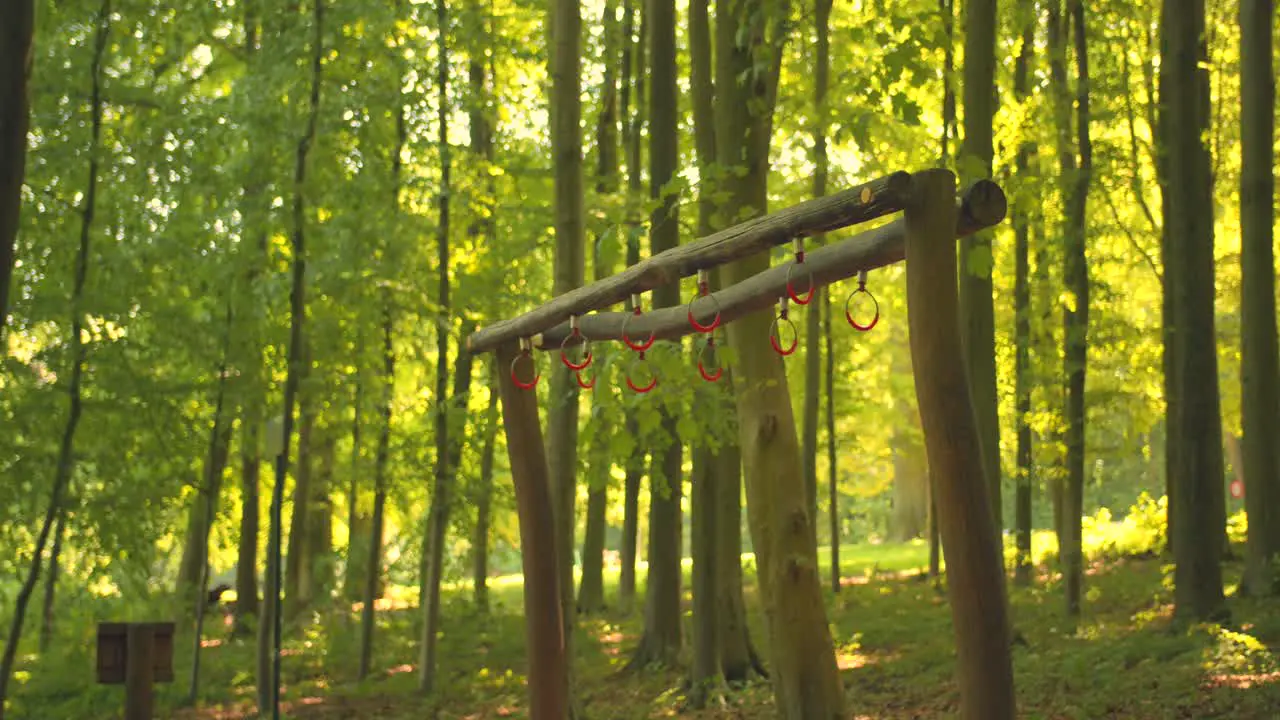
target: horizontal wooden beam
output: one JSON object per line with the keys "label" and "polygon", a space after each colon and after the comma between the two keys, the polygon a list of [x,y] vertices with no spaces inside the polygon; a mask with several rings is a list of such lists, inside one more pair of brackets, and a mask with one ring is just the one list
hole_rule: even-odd
{"label": "horizontal wooden beam", "polygon": [[830,231],[882,217],[903,209],[911,191],[910,173],[900,171],[836,194],[807,201],[774,213],[748,221],[698,240],[657,254],[611,277],[568,292],[529,312],[475,332],[467,340],[468,349],[475,353],[493,350],[504,342],[537,335],[569,319],[619,304],[630,296],[675,282],[704,270],[749,257],[796,238]]}
{"label": "horizontal wooden beam", "polygon": [[[905,257],[905,227],[903,217],[887,224],[806,253],[806,273],[792,271],[793,286],[799,294],[807,291],[809,272],[816,287],[851,277],[864,270],[871,270],[903,261]],[[688,320],[688,304],[649,311],[637,316],[623,312],[595,313],[578,318],[579,331],[591,341],[621,340],[624,320],[632,317],[625,330],[633,342],[642,342],[652,333],[658,341],[675,339],[695,332]],[[695,308],[699,322],[708,324],[718,304],[722,325],[773,305],[786,291],[789,262],[757,274],[748,280],[723,289],[697,301]],[[990,180],[981,180],[969,187],[960,200],[956,237],[963,237],[995,225],[1004,220],[1007,210],[1006,196],[998,184]],[[534,346],[546,350],[559,349],[571,331],[567,321],[533,337]]]}

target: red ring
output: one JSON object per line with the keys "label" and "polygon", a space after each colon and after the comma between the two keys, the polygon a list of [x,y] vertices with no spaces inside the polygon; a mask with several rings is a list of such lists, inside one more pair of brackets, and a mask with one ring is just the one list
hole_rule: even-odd
{"label": "red ring", "polygon": [[[771,328],[770,335],[770,342],[775,351],[780,355],[785,357],[795,352],[798,347],[798,334],[793,323],[788,318],[780,317],[776,317]],[[791,327],[793,334],[793,340],[789,348],[784,350],[780,344],[779,332],[780,328],[780,321],[785,322]]]}
{"label": "red ring", "polygon": [[516,369],[516,365],[522,357],[529,357],[536,370],[536,364],[533,360],[531,352],[527,350],[524,350],[514,358],[511,367],[511,377],[514,384],[521,389],[526,390],[531,390],[536,386],[540,378],[540,373],[535,373],[532,381],[526,382],[521,381],[518,377]]}
{"label": "red ring", "polygon": [[582,389],[586,389],[588,390],[594,388],[596,381],[596,377],[592,377],[589,383],[584,381],[581,376],[580,370],[575,370],[574,372],[575,378],[578,384]]}
{"label": "red ring", "polygon": [[[875,327],[880,317],[880,311],[878,302],[874,296],[863,286],[861,286],[850,294],[846,301],[845,312],[847,321],[854,329],[864,332],[868,331]],[[865,293],[872,300],[874,308],[874,315],[870,322],[864,325],[855,321],[849,308],[849,304],[858,293]]]}
{"label": "red ring", "polygon": [[643,352],[649,349],[655,341],[656,337],[655,333],[651,332],[650,336],[644,343],[640,344],[633,343],[629,338],[626,331],[626,325],[633,317],[641,315],[641,309],[637,306],[633,312],[633,315],[628,317],[624,320],[622,331],[622,341],[635,352]]}
{"label": "red ring", "polygon": [[709,382],[715,382],[723,375],[723,367],[717,367],[714,374],[709,373],[705,368],[703,364],[703,356],[708,348],[714,347],[714,338],[709,338],[707,343],[699,353],[697,360],[697,367],[703,379]]}
{"label": "red ring", "polygon": [[585,353],[584,358],[580,364],[574,363],[568,359],[566,352],[568,341],[576,337],[583,337],[576,327],[570,334],[566,336],[561,345],[561,359],[563,364],[569,369],[575,371],[579,371],[588,367],[591,363],[593,358],[590,349],[590,341],[584,338],[584,345]]}
{"label": "red ring", "polygon": [[[721,311],[718,301],[711,295],[707,291],[707,285],[704,283],[699,283],[699,293],[688,303],[688,320],[692,328],[699,333],[708,333],[712,332],[720,326],[721,320]],[[714,317],[709,324],[705,325],[701,324],[696,320],[693,307],[695,302],[701,297],[710,297],[716,308],[716,312]]]}
{"label": "red ring", "polygon": [[813,281],[812,273],[809,273],[809,285],[807,293],[803,296],[797,295],[792,283],[791,275],[795,268],[799,266],[803,263],[803,259],[798,259],[796,263],[791,264],[788,268],[786,276],[786,286],[787,292],[791,300],[799,305],[804,306],[810,303],[813,297],[816,287]]}
{"label": "red ring", "polygon": [[[629,372],[626,372],[625,377],[627,385],[634,391],[641,394],[649,392],[657,385],[658,379],[655,373],[650,381],[646,386],[638,387],[631,378]],[[640,351],[638,358],[642,363],[645,360],[643,351]]]}

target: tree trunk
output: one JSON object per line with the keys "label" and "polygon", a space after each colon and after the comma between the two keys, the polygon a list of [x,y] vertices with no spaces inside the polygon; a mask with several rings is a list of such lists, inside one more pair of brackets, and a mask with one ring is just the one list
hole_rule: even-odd
{"label": "tree trunk", "polygon": [[1280,449],[1273,440],[1280,434],[1280,352],[1277,348],[1274,251],[1273,244],[1274,204],[1273,146],[1275,130],[1273,48],[1274,0],[1242,0],[1240,8],[1241,44],[1241,132],[1242,334],[1241,371],[1243,422],[1242,475],[1247,478],[1245,501],[1249,521],[1246,554],[1246,576],[1241,588],[1256,596],[1269,595],[1279,590],[1274,562],[1280,548]]}
{"label": "tree trunk", "polygon": [[[681,542],[682,448],[675,417],[665,407],[661,412],[663,447],[654,451],[651,464],[648,559],[644,634],[630,664],[634,668],[653,664],[674,665],[681,647]],[[678,170],[678,108],[676,50],[676,14],[674,0],[654,0],[648,4],[650,65],[649,74],[651,82],[649,113],[650,141],[649,171],[651,200],[655,201],[650,218],[650,255],[654,256],[679,244],[679,221],[677,197],[665,189]],[[679,284],[668,284],[653,291],[654,308],[680,305]]]}
{"label": "tree trunk", "polygon": [[22,186],[24,180],[30,110],[28,86],[32,71],[35,0],[16,0],[7,5],[5,27],[0,32],[0,64],[9,69],[0,79],[0,341],[3,341],[8,314],[8,303],[20,215]]}
{"label": "tree trunk", "polygon": [[835,422],[835,392],[834,388],[835,362],[833,351],[832,321],[834,310],[829,292],[824,298],[824,328],[826,359],[825,379],[826,389],[826,414],[829,507],[828,511],[830,551],[830,568],[832,592],[839,594],[841,579],[840,556],[841,526],[839,512],[839,492],[837,458],[837,446]]}
{"label": "tree trunk", "polygon": [[[363,681],[368,675],[372,666],[373,640],[375,625],[375,602],[378,597],[381,573],[384,519],[387,494],[386,470],[389,459],[395,372],[395,354],[393,340],[393,322],[389,293],[385,291],[383,313],[383,394],[381,414],[381,423],[375,456],[374,479],[374,500],[368,546],[361,615],[360,652],[358,678]],[[396,206],[399,207],[398,192]]]}
{"label": "tree trunk", "polygon": [[[991,231],[976,233],[960,241],[960,263],[959,298],[966,367],[976,409],[984,470],[997,529],[1003,527],[1002,516],[998,400],[996,380],[994,309],[993,301]],[[965,4],[965,37],[963,79],[964,131],[958,167],[960,177],[965,182],[991,177],[993,156],[993,120],[995,109],[996,0],[973,0]]]}
{"label": "tree trunk", "polygon": [[1162,16],[1162,57],[1160,69],[1161,138],[1165,148],[1166,176],[1163,188],[1169,260],[1166,277],[1174,291],[1172,301],[1172,370],[1176,401],[1169,443],[1173,448],[1173,529],[1175,615],[1181,618],[1216,619],[1225,614],[1220,558],[1223,541],[1223,465],[1214,314],[1213,202],[1209,154],[1201,139],[1208,126],[1209,96],[1205,39],[1205,6],[1203,0],[1164,0]]}
{"label": "tree trunk", "polygon": [[90,112],[91,136],[88,152],[88,179],[82,207],[79,246],[75,262],[74,279],[71,300],[71,326],[69,336],[71,366],[68,386],[69,410],[59,450],[53,483],[43,522],[36,541],[28,571],[16,598],[9,634],[0,661],[0,720],[4,717],[8,685],[13,673],[27,608],[38,583],[45,547],[56,519],[63,510],[63,497],[70,482],[75,468],[74,441],[82,410],[82,383],[87,353],[81,339],[84,309],[83,302],[95,213],[103,114],[103,102],[101,92],[102,70],[111,23],[111,0],[103,0],[97,17],[94,49],[90,68],[91,80]]}
{"label": "tree trunk", "polygon": [[311,482],[314,465],[313,444],[316,431],[316,403],[318,399],[310,386],[311,366],[309,344],[304,332],[300,340],[303,344],[298,393],[298,408],[299,423],[297,460],[293,468],[294,483],[292,493],[287,552],[284,569],[284,620],[289,621],[295,620],[310,601],[310,554],[307,547],[309,510],[308,506],[311,495]]}
{"label": "tree trunk", "polygon": [[969,386],[961,363],[962,343],[955,315],[929,310],[955,306],[957,275],[955,254],[943,238],[951,238],[955,225],[955,178],[950,171],[938,170],[914,174],[914,195],[905,212],[908,313],[915,383],[931,471],[934,475],[940,528],[948,571],[948,588],[956,642],[961,718],[965,720],[1012,720],[1016,715],[1010,651],[1008,613],[998,529],[992,513]]}
{"label": "tree trunk", "polygon": [[[459,466],[464,445],[464,436],[460,434],[451,438],[446,453],[443,473],[437,476],[438,481],[432,497],[430,531],[429,587],[420,659],[420,690],[430,692],[434,685],[436,641],[440,628],[440,586],[443,579],[445,543]],[[474,356],[464,348],[460,348],[454,370],[454,393],[447,413],[455,416],[466,414],[469,403],[473,360]],[[470,321],[463,321],[462,337],[466,337],[474,328]]]}
{"label": "tree trunk", "polygon": [[[821,720],[844,717],[844,700],[821,591],[814,538],[805,494],[793,492],[803,465],[783,362],[760,338],[769,336],[770,315],[758,312],[728,326],[728,340],[737,360],[735,365],[740,439],[762,601],[773,659],[772,675],[777,713],[783,719]],[[758,2],[725,0],[717,3],[716,42],[716,136],[718,160],[730,176],[723,181],[724,209],[738,216],[766,213],[769,144],[784,38],[778,36],[788,9]],[[768,253],[726,266],[725,283],[740,282],[768,267]],[[756,81],[744,87],[737,79],[755,69]]]}
{"label": "tree trunk", "polygon": [[49,572],[46,577],[42,609],[42,619],[39,638],[39,651],[42,655],[49,650],[54,632],[56,590],[61,568],[60,563],[65,531],[66,511],[58,513],[53,535],[53,543],[50,551],[49,566]]}
{"label": "tree trunk", "polygon": [[582,556],[582,567],[577,606],[578,612],[585,614],[599,613],[604,607],[604,592],[603,573],[608,495],[609,470],[612,464],[606,459],[598,457],[593,463],[593,471],[589,481],[590,487],[588,495],[586,524],[584,534]]}
{"label": "tree trunk", "polygon": [[337,439],[332,426],[326,426],[321,431],[315,458],[315,465],[309,485],[306,552],[309,582],[306,595],[312,600],[329,598],[333,587],[333,524],[334,504],[332,500],[334,468],[336,460]]}
{"label": "tree trunk", "polygon": [[361,514],[359,503],[362,443],[363,377],[359,368],[365,355],[364,332],[359,332],[356,339],[355,380],[352,432],[352,448],[347,495],[347,517],[348,537],[342,597],[349,601],[357,601],[361,596],[361,582],[366,570],[363,562],[367,555],[367,516]]}
{"label": "tree trunk", "polygon": [[[639,262],[639,221],[630,214],[643,189],[641,163],[644,86],[646,19],[643,2],[638,10],[633,8],[630,0],[624,0],[622,78],[620,93],[620,115],[623,121],[623,141],[627,156],[628,190],[628,236],[625,262],[628,267]],[[638,514],[640,486],[646,463],[646,452],[637,444],[626,464],[624,487],[624,513],[619,590],[619,607],[628,614],[634,606],[639,522]],[[633,411],[627,410],[624,429],[632,437],[638,437],[639,427]],[[635,113],[628,112],[633,81],[636,101]],[[638,38],[633,40],[636,12],[641,13]]]}
{"label": "tree trunk", "polygon": [[[529,708],[531,720],[565,720],[570,717],[570,679],[566,628],[562,625],[563,607],[559,594],[561,587],[551,491],[547,461],[539,424],[536,393],[516,387],[509,373],[499,375],[503,418],[518,513],[522,561],[528,674]],[[518,357],[515,344],[505,344],[495,354],[500,368],[510,367]]]}
{"label": "tree trunk", "polygon": [[[923,448],[916,443],[911,431],[894,430],[896,435],[892,452],[894,472],[893,507],[893,537],[901,542],[907,542],[927,534],[929,491],[928,470],[923,458]],[[900,418],[910,417],[913,413],[901,402],[898,409]]]}
{"label": "tree trunk", "polygon": [[499,412],[498,369],[496,363],[491,363],[489,388],[490,399],[485,418],[484,441],[481,458],[478,490],[476,496],[477,518],[472,546],[473,558],[473,589],[475,605],[482,611],[488,611],[488,560],[494,460],[496,437],[499,426]]}
{"label": "tree trunk", "polygon": [[[311,74],[306,126],[297,143],[293,180],[294,192],[292,207],[292,274],[290,298],[290,327],[283,409],[281,414],[282,432],[281,452],[276,458],[268,547],[268,578],[264,611],[259,638],[259,713],[279,707],[280,667],[283,621],[281,596],[282,578],[281,536],[284,487],[289,466],[295,408],[301,378],[306,374],[307,355],[304,340],[306,308],[306,252],[305,233],[306,202],[305,193],[308,154],[316,135],[319,111],[322,75],[323,43],[324,0],[315,0],[312,25]],[[269,655],[271,678],[265,683],[263,658]]]}
{"label": "tree trunk", "polygon": [[[805,319],[805,386],[803,410],[803,429],[802,450],[804,483],[815,547],[817,543],[818,511],[818,492],[817,469],[819,410],[821,391],[821,361],[822,321],[820,310],[826,303],[827,288],[823,287],[815,291]],[[814,66],[814,160],[813,197],[824,197],[827,192],[828,168],[827,139],[827,96],[830,62],[829,24],[833,0],[814,0],[816,43]],[[825,234],[814,235],[814,246],[825,244]]]}
{"label": "tree trunk", "polygon": [[[552,0],[549,21],[551,46],[549,75],[551,79],[550,112],[552,154],[554,159],[555,233],[556,242],[553,293],[559,295],[582,285],[585,274],[583,208],[584,199],[581,118],[581,6],[576,0]],[[579,388],[571,370],[557,363],[550,372],[550,405],[548,412],[547,452],[554,510],[556,566],[559,573],[559,598],[568,672],[572,673],[572,644],[575,621],[573,574],[579,397]],[[573,696],[571,679],[568,697]]]}
{"label": "tree trunk", "polygon": [[710,449],[704,446],[695,449],[693,455],[693,472],[691,481],[692,547],[693,562],[692,579],[692,599],[693,607],[692,646],[693,654],[688,697],[690,706],[696,709],[704,708],[712,697],[719,695],[724,682],[720,664],[719,620],[717,610],[718,566],[716,551],[718,499],[716,485],[718,474],[713,466],[716,460]]}
{"label": "tree trunk", "polygon": [[[1037,214],[1029,193],[1015,193],[1015,206],[1012,219],[1015,235],[1015,409],[1016,459],[1015,532],[1016,536],[1015,583],[1029,586],[1032,574],[1031,546],[1032,530],[1033,449],[1030,421],[1032,384],[1031,371],[1031,324],[1029,246],[1030,226]],[[1032,68],[1037,21],[1035,4],[1030,0],[1022,0],[1018,6],[1021,35],[1020,51],[1015,62],[1014,90],[1019,103],[1026,105],[1030,98],[1029,74]],[[1015,172],[1021,184],[1028,185],[1034,182],[1030,164],[1036,150],[1034,142],[1027,141],[1020,146],[1015,161]],[[1030,136],[1032,129],[1029,122],[1024,130]]]}
{"label": "tree trunk", "polygon": [[[717,536],[715,543],[718,566],[715,575],[718,583],[717,596],[719,628],[717,632],[721,670],[727,682],[742,683],[749,679],[753,672],[766,676],[764,667],[751,641],[743,593],[742,546],[742,483],[741,454],[736,442],[731,441],[720,448],[710,471],[717,474],[713,482],[718,500],[715,529]],[[732,374],[726,378],[725,392],[731,393]]]}

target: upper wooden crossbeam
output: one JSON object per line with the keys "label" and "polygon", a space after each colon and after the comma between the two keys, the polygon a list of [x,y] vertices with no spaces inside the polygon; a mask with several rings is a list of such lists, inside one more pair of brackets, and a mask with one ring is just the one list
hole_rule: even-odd
{"label": "upper wooden crossbeam", "polygon": [[[874,269],[903,261],[905,257],[905,220],[900,217],[889,223],[838,242],[807,251],[803,270],[792,270],[791,279],[797,292],[803,294],[811,287],[822,286],[851,277],[862,271]],[[579,334],[590,341],[621,340],[625,320],[627,334],[634,342],[643,342],[652,334],[656,340],[670,340],[697,332],[688,321],[689,305],[649,310],[635,317],[625,312],[592,313],[578,319]],[[723,325],[753,312],[768,308],[786,293],[788,274],[792,262],[771,268],[696,301],[694,308],[700,323],[707,324],[716,311],[720,312]],[[960,199],[955,238],[965,237],[1003,221],[1007,211],[1007,199],[999,185],[991,180],[980,180],[966,189]],[[534,337],[533,346],[545,350],[559,349],[572,332],[569,323],[564,322]]]}
{"label": "upper wooden crossbeam", "polygon": [[622,303],[631,295],[642,293],[709,269],[751,256],[796,238],[831,231],[901,211],[910,197],[911,175],[900,171],[836,194],[811,200],[740,224],[690,243],[672,248],[640,262],[613,276],[575,289],[515,318],[503,321],[473,333],[467,340],[467,348],[474,353],[490,351],[506,342],[535,336],[570,319]]}

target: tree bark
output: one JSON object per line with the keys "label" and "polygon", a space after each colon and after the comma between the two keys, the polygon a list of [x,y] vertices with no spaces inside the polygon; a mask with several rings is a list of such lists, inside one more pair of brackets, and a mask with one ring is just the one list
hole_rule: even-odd
{"label": "tree bark", "polygon": [[929,309],[955,307],[957,274],[955,254],[939,241],[954,224],[955,178],[949,170],[919,172],[915,177],[916,196],[906,210],[908,318],[916,389],[930,468],[934,475],[940,528],[948,571],[948,588],[956,642],[961,717],[965,720],[1011,720],[1016,716],[1007,607],[998,528],[990,504],[970,391],[962,365],[956,362],[962,355],[961,332],[954,315]]}
{"label": "tree bark", "polygon": [[1223,542],[1223,464],[1214,313],[1213,202],[1209,155],[1202,138],[1208,126],[1209,96],[1205,39],[1205,6],[1203,0],[1163,0],[1160,79],[1161,138],[1165,149],[1166,176],[1163,187],[1169,262],[1165,277],[1174,291],[1171,310],[1172,371],[1176,398],[1169,442],[1173,449],[1172,539],[1175,564],[1174,583],[1175,617],[1206,620],[1219,619],[1225,615],[1220,559]]}
{"label": "tree bark", "polygon": [[1248,480],[1245,497],[1248,520],[1245,579],[1241,587],[1256,596],[1268,595],[1278,591],[1275,558],[1280,551],[1280,449],[1273,440],[1280,434],[1280,351],[1277,346],[1276,321],[1274,237],[1274,178],[1275,90],[1272,31],[1275,17],[1273,0],[1242,0],[1240,7],[1241,45],[1241,141],[1242,329],[1241,371],[1243,423],[1243,474]]}
{"label": "tree bark", "polygon": [[[821,592],[813,530],[804,494],[792,492],[803,465],[782,360],[758,339],[769,335],[770,314],[754,313],[728,326],[728,340],[737,358],[734,378],[749,509],[763,606],[773,659],[773,680],[776,710],[781,719],[823,720],[844,717],[844,699]],[[750,1],[718,0],[716,8],[716,136],[718,160],[729,176],[722,184],[721,222],[727,222],[724,213],[756,215],[766,212],[769,144],[784,38],[778,35],[789,8]],[[728,284],[745,280],[768,266],[768,255],[764,253],[727,265],[723,280]],[[737,79],[757,68],[754,82],[743,85]]]}
{"label": "tree bark", "polygon": [[57,585],[61,569],[61,554],[65,533],[66,511],[61,511],[58,515],[53,533],[53,543],[50,551],[49,566],[49,571],[46,577],[42,608],[42,619],[39,640],[39,651],[42,655],[50,649],[55,626],[55,606]]}
{"label": "tree bark", "polygon": [[488,589],[487,585],[490,523],[496,437],[499,426],[499,410],[498,369],[494,361],[491,365],[489,387],[490,399],[485,416],[484,437],[476,498],[477,518],[472,546],[473,560],[473,593],[475,605],[483,612],[488,610]]}
{"label": "tree bark", "polygon": [[[1015,583],[1029,586],[1032,574],[1031,543],[1032,534],[1033,456],[1032,433],[1029,419],[1032,395],[1031,356],[1031,319],[1029,247],[1030,226],[1037,214],[1030,193],[1020,192],[1015,195],[1012,219],[1015,235],[1015,408],[1016,454],[1015,531],[1016,536]],[[1037,22],[1035,3],[1030,0],[1022,0],[1018,6],[1018,20],[1021,26],[1020,49],[1015,64],[1014,89],[1018,102],[1026,106],[1030,99],[1029,75],[1032,69]],[[1024,187],[1032,183],[1031,161],[1036,151],[1035,144],[1025,140],[1020,146],[1015,161],[1015,173]],[[1029,138],[1033,130],[1028,121],[1024,130]]]}
{"label": "tree bark", "polygon": [[[819,288],[814,293],[805,318],[805,391],[804,396],[802,453],[804,482],[815,546],[817,542],[818,512],[818,491],[817,468],[819,411],[821,392],[821,355],[822,327],[820,310],[826,303],[827,288]],[[827,142],[828,112],[826,97],[829,83],[830,51],[829,25],[833,0],[814,0],[814,8],[816,43],[814,65],[814,156],[813,197],[823,197],[827,194],[828,164]],[[813,237],[813,244],[818,247],[825,243],[825,235],[819,234]]]}
{"label": "tree bark", "polygon": [[15,0],[7,5],[5,26],[0,32],[0,65],[9,69],[0,79],[0,342],[3,342],[8,315],[8,303],[20,215],[22,186],[24,181],[30,110],[29,84],[32,71],[35,0]]}
{"label": "tree bark", "polygon": [[[717,633],[721,670],[727,682],[742,683],[748,680],[753,672],[763,676],[767,675],[763,664],[751,640],[743,591],[742,548],[742,464],[741,453],[736,441],[731,440],[716,454],[710,471],[716,474],[714,481],[718,505],[716,512],[715,543],[718,567],[716,572],[718,619],[719,626]],[[724,392],[732,393],[733,378],[730,371]]]}
{"label": "tree bark", "polygon": [[841,526],[839,511],[839,493],[835,415],[835,364],[832,329],[834,309],[829,292],[824,298],[824,328],[826,359],[825,379],[826,389],[826,414],[829,507],[828,512],[829,530],[831,587],[834,594],[839,594],[841,577],[840,556]]}
{"label": "tree bark", "polygon": [[292,227],[292,273],[290,297],[290,330],[287,354],[287,371],[281,417],[282,429],[281,453],[275,458],[275,476],[270,513],[268,576],[264,614],[259,635],[259,671],[265,670],[260,661],[269,647],[271,677],[268,683],[259,675],[259,712],[275,711],[279,704],[283,617],[281,597],[282,579],[281,535],[284,487],[289,467],[295,408],[301,378],[306,374],[306,365],[309,361],[304,343],[306,312],[306,262],[307,258],[305,226],[306,208],[305,188],[308,156],[316,135],[321,95],[325,1],[315,0],[312,23],[311,74],[306,125],[297,142],[293,178]]}
{"label": "tree bark", "polygon": [[[550,109],[551,140],[554,165],[554,224],[556,244],[553,274],[553,293],[558,296],[582,285],[585,271],[583,209],[584,200],[581,119],[581,6],[576,0],[555,0],[551,3],[549,22],[551,46],[549,75],[551,79]],[[571,370],[559,363],[550,372],[550,399],[546,452],[552,490],[559,588],[557,596],[561,604],[561,619],[568,670],[572,676],[572,644],[575,616],[573,585],[575,512],[578,445],[579,388]],[[573,684],[571,679],[568,693],[571,698]]]}
{"label": "tree bark", "polygon": [[[644,634],[630,664],[634,668],[653,664],[674,665],[681,647],[681,545],[682,447],[674,415],[663,407],[661,421],[663,446],[654,449],[650,477],[650,504],[647,578]],[[653,0],[646,5],[649,14],[650,88],[649,121],[650,150],[649,159],[650,197],[654,205],[650,218],[650,256],[655,256],[679,244],[679,221],[677,197],[665,188],[678,171],[678,106],[676,52],[676,13],[674,0]],[[653,291],[654,308],[674,307],[682,304],[678,284],[668,284]]]}
{"label": "tree bark", "polygon": [[[997,528],[1002,528],[1000,437],[996,377],[994,308],[993,301],[991,232],[977,234],[960,242],[960,266],[959,297],[966,367],[976,409],[984,470]],[[993,157],[993,120],[995,109],[996,0],[973,0],[965,4],[965,37],[963,79],[964,130],[958,167],[960,177],[969,181],[991,177]]]}
{"label": "tree bark", "polygon": [[0,720],[4,719],[8,685],[13,674],[17,651],[23,630],[26,611],[39,580],[44,551],[57,517],[63,510],[63,499],[75,468],[74,441],[82,410],[82,384],[86,359],[86,350],[81,338],[84,322],[84,296],[89,267],[89,257],[95,217],[103,117],[102,76],[111,25],[111,0],[103,0],[95,21],[96,28],[91,65],[90,124],[91,132],[88,150],[88,180],[82,204],[79,244],[74,267],[74,276],[71,299],[71,325],[68,340],[71,362],[68,385],[69,409],[59,449],[54,478],[44,518],[36,540],[28,570],[16,598],[9,632],[0,661]]}
{"label": "tree bark", "polygon": [[[644,97],[646,14],[643,2],[638,9],[633,7],[632,0],[623,0],[623,48],[620,96],[620,116],[622,120],[622,141],[626,155],[628,190],[628,232],[625,263],[629,267],[639,262],[639,221],[632,216],[632,206],[637,203],[643,188],[641,162],[642,140],[641,130],[644,116]],[[639,521],[638,514],[640,486],[646,461],[644,450],[638,443],[626,463],[624,485],[624,512],[619,589],[619,608],[629,614],[634,605],[636,586],[636,569]],[[625,432],[637,438],[639,430],[634,411],[627,410],[624,424]],[[635,92],[635,113],[629,111],[633,84]],[[638,37],[633,39],[636,29],[636,12],[640,15]]]}
{"label": "tree bark", "polygon": [[710,699],[721,694],[724,681],[720,663],[719,627],[717,613],[718,564],[716,556],[717,492],[716,486],[717,474],[714,468],[715,458],[709,447],[703,446],[693,450],[693,472],[691,480],[691,542],[693,559],[692,582],[692,602],[693,606],[692,643],[693,654],[690,677],[689,704],[694,709],[704,708]]}
{"label": "tree bark", "polygon": [[[394,327],[389,292],[384,292],[383,323],[383,371],[382,376],[383,392],[380,427],[375,456],[374,479],[374,499],[362,604],[358,678],[363,681],[372,669],[373,640],[375,625],[375,602],[378,597],[382,570],[383,531],[387,490],[386,471],[389,460],[395,373]],[[397,190],[396,208],[399,203]]]}

